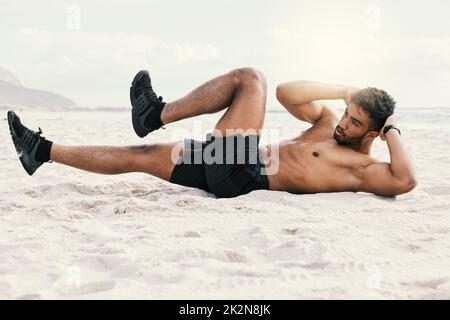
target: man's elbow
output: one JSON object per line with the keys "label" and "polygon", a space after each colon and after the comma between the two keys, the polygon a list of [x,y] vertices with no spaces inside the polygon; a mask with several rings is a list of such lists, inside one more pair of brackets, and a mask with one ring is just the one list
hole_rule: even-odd
{"label": "man's elbow", "polygon": [[278,100],[278,101],[282,103],[285,102],[286,96],[285,97],[285,92],[283,86],[283,84],[281,84],[276,87],[276,97]]}
{"label": "man's elbow", "polygon": [[399,195],[407,193],[411,191],[417,187],[418,183],[418,181],[416,177],[410,177],[410,178],[406,180],[398,186],[398,191],[397,189],[396,195]]}

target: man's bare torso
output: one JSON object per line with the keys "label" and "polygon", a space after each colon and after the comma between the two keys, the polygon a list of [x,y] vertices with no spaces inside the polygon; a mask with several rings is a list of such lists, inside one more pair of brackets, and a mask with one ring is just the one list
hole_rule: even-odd
{"label": "man's bare torso", "polygon": [[[290,140],[285,140],[278,143],[265,146],[268,150],[271,161],[268,165],[278,166],[277,173],[268,176],[270,189],[287,191],[294,193],[317,193],[322,192],[359,191],[362,184],[361,170],[376,161],[369,156],[355,151],[348,147],[338,144],[333,137],[334,124],[325,126],[315,125],[304,132],[299,136]],[[279,147],[279,157],[273,157],[273,149]]]}

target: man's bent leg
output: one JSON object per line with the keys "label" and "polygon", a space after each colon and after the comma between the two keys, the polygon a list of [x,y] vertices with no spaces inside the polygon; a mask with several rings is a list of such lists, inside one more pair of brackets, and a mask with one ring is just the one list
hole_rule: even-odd
{"label": "man's bent leg", "polygon": [[259,134],[263,127],[265,114],[267,91],[267,84],[264,75],[258,70],[251,68],[242,68],[233,71],[233,76],[238,84],[239,84],[235,92],[233,100],[231,104],[225,113],[216,124],[215,129],[220,131],[222,135],[226,135],[226,130],[239,130],[246,131],[250,130]]}
{"label": "man's bent leg", "polygon": [[242,68],[240,69],[236,69],[210,80],[197,88],[185,96],[172,102],[166,103],[161,114],[161,121],[165,124],[187,118],[203,114],[214,113],[222,110],[229,106],[233,103],[237,89],[242,85],[242,75],[246,72],[241,70],[250,70],[250,68]]}
{"label": "man's bent leg", "polygon": [[[50,159],[55,162],[63,164],[87,171],[103,174],[118,174],[132,172],[144,172],[160,178],[169,181],[177,159],[182,156],[183,148],[179,145],[180,141],[175,143],[120,147],[102,146],[66,146],[54,144],[51,149]],[[178,150],[177,154],[173,155],[174,151]]]}
{"label": "man's bent leg", "polygon": [[[204,156],[220,161],[209,161],[205,166],[205,173],[209,189],[218,197],[233,197],[260,189],[269,189],[267,177],[262,175],[263,165],[259,160],[259,140],[264,122],[267,85],[263,74],[257,70],[250,68],[237,69],[234,74],[239,84],[231,104],[215,126],[215,132],[207,138]],[[221,155],[218,156],[218,150],[222,150]]]}

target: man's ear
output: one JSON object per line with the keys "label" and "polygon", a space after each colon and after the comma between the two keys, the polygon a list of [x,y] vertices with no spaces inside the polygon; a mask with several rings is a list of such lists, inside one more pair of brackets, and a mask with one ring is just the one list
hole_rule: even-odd
{"label": "man's ear", "polygon": [[369,131],[366,133],[366,137],[372,139],[374,139],[379,136],[379,132],[377,131]]}

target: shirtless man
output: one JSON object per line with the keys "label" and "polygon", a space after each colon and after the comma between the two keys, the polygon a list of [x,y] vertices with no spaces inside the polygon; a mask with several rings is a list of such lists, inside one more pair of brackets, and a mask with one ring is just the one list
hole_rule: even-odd
{"label": "shirtless man", "polygon": [[[261,72],[252,68],[239,68],[210,80],[180,99],[167,103],[155,94],[148,72],[143,70],[136,75],[130,89],[133,127],[137,135],[141,137],[170,123],[203,114],[216,112],[227,109],[205,141],[187,140],[179,142],[123,147],[99,146],[65,146],[54,143],[40,136],[41,130],[37,133],[22,125],[18,116],[13,111],[7,112],[11,135],[20,159],[27,173],[31,175],[45,162],[56,162],[92,172],[104,174],[118,174],[130,172],[144,172],[176,184],[200,188],[213,193],[218,197],[233,197],[259,189],[282,190],[294,193],[309,193],[351,191],[369,192],[385,196],[395,196],[411,191],[417,184],[413,163],[402,141],[400,132],[393,117],[395,102],[386,92],[373,88],[362,89],[304,81],[284,83],[277,87],[277,99],[297,119],[311,123],[312,127],[293,139],[265,146],[258,145],[264,122],[267,88],[264,76]],[[390,163],[380,162],[370,157],[371,144],[377,136],[387,142],[391,159]],[[320,100],[343,99],[347,105],[346,111],[340,119],[332,108]],[[233,150],[225,149],[220,153],[219,146],[227,145],[233,141]],[[207,162],[206,151],[216,159]],[[241,156],[246,159],[243,163],[236,159]],[[269,167],[278,169],[269,174]],[[256,153],[257,161],[250,160]]]}

